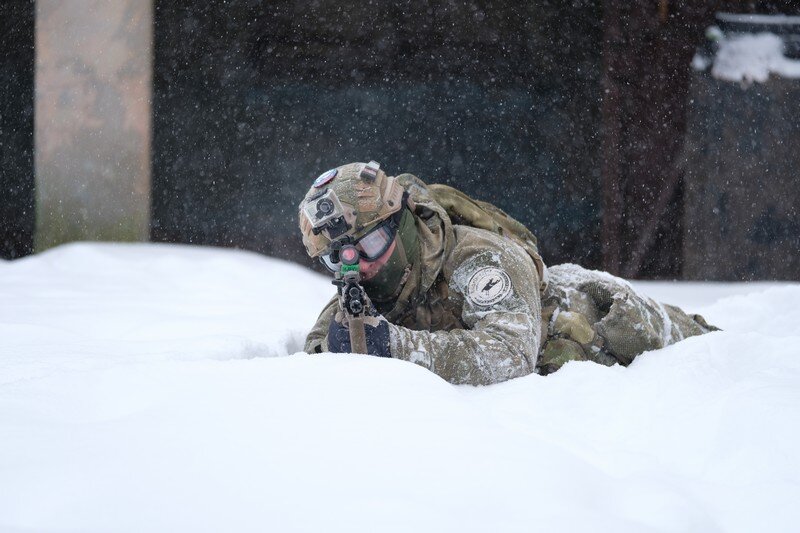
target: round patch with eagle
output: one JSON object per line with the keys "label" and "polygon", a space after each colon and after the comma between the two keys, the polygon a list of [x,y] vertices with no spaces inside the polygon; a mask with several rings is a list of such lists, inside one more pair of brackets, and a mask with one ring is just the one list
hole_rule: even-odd
{"label": "round patch with eagle", "polygon": [[510,277],[502,270],[496,267],[484,267],[473,274],[468,283],[467,288],[467,299],[472,303],[479,306],[489,306],[501,301],[509,295],[512,289]]}

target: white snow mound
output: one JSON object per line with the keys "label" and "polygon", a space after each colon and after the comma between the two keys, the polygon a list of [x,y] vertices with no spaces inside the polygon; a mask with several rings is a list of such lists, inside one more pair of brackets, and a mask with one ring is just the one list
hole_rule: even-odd
{"label": "white snow mound", "polygon": [[[743,34],[721,39],[714,59],[711,74],[721,80],[740,82],[747,84],[754,82],[762,83],[767,81],[771,74],[786,78],[800,78],[800,61],[785,57],[783,41],[780,36],[767,32],[756,34]],[[696,67],[700,65],[694,60]]]}
{"label": "white snow mound", "polygon": [[725,330],[642,355],[629,369],[574,362],[547,378],[534,375],[491,387],[454,387],[413,363],[361,356],[293,354],[333,289],[328,280],[297,266],[245,252],[166,245],[101,245],[75,244],[0,266],[0,531],[166,531],[432,531],[795,531],[800,515],[800,331],[800,284],[634,283],[657,298],[688,306]]}

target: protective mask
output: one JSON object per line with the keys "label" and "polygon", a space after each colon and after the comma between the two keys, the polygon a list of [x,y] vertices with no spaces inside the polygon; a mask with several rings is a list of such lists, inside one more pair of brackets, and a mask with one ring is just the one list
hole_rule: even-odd
{"label": "protective mask", "polygon": [[405,209],[397,230],[395,241],[391,254],[386,262],[373,277],[362,283],[369,297],[376,302],[385,302],[393,300],[398,295],[407,272],[417,259],[419,248],[417,233],[413,215],[410,210]]}

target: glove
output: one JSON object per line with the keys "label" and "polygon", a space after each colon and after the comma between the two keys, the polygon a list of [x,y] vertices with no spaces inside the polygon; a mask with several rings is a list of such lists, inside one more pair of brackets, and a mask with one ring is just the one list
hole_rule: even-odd
{"label": "glove", "polygon": [[[389,323],[383,316],[378,314],[373,310],[372,315],[364,317],[367,351],[369,355],[381,357],[391,357],[389,338]],[[335,353],[352,353],[349,330],[345,314],[340,309],[329,324],[328,337],[328,343],[329,351]]]}

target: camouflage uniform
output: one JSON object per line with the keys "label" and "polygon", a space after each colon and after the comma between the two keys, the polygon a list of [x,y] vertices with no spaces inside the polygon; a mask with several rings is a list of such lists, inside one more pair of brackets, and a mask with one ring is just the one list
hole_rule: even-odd
{"label": "camouflage uniform", "polygon": [[[521,247],[507,238],[483,229],[452,224],[444,208],[434,200],[425,184],[410,174],[397,176],[397,181],[410,194],[419,242],[418,260],[411,265],[401,290],[390,306],[380,310],[389,323],[391,353],[393,357],[413,362],[434,372],[451,383],[480,385],[500,382],[535,372],[550,373],[570,360],[589,360],[608,365],[618,362],[627,365],[640,353],[711,329],[701,319],[697,320],[670,306],[663,306],[637,294],[625,281],[601,272],[588,271],[575,265],[561,265],[547,269]],[[323,310],[306,340],[305,350],[310,354],[328,350],[326,337],[330,322],[340,307],[335,297]]]}
{"label": "camouflage uniform", "polygon": [[588,360],[609,366],[618,363],[627,366],[638,355],[646,351],[658,349],[688,337],[718,329],[707,324],[701,315],[688,315],[675,306],[661,304],[635,291],[627,281],[604,272],[587,270],[575,264],[564,264],[551,267],[548,271],[550,282],[542,297],[542,336],[547,340],[542,348],[538,362],[538,371],[542,374],[552,373],[569,360]]}

